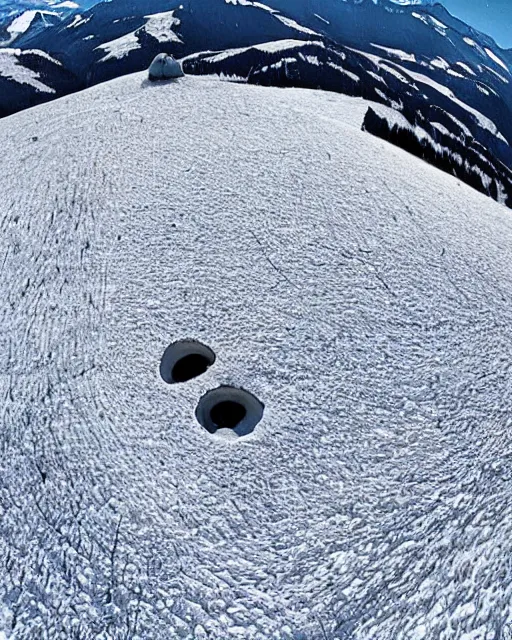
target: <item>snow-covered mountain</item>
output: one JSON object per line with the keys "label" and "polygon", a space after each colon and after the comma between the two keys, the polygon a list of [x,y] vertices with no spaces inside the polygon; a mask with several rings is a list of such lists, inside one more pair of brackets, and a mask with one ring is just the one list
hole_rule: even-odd
{"label": "snow-covered mountain", "polygon": [[[114,0],[98,4],[89,9],[72,9],[54,25],[47,28],[27,28],[24,32],[10,31],[16,35],[11,47],[43,51],[58,61],[76,78],[76,89],[147,67],[155,54],[164,51],[182,57],[209,51],[218,53],[279,41],[320,42],[324,47],[337,48],[339,52],[337,66],[344,72],[343,57],[353,58],[352,49],[366,56],[364,81],[360,78],[359,95],[374,94],[372,98],[396,105],[406,105],[424,94],[429,101],[435,92],[439,107],[444,109],[449,101],[455,113],[463,103],[482,122],[491,122],[487,128],[497,132],[509,144],[512,139],[512,52],[500,49],[493,40],[450,15],[441,5],[387,0],[301,0],[291,3],[287,0],[268,0],[264,3],[247,0],[149,0],[142,3],[129,0]],[[336,84],[327,79],[333,75],[333,67],[318,62],[319,56],[312,56],[310,75],[317,75],[317,85],[336,89]],[[213,72],[243,74],[244,64],[239,70],[234,69],[237,57],[225,62],[218,57]],[[267,52],[263,51],[252,67],[253,80],[267,65]],[[24,107],[5,93],[1,107],[12,112]],[[512,166],[508,151],[497,144],[492,148],[501,160]],[[402,84],[400,90],[389,88],[390,73]],[[33,102],[47,97],[32,87]],[[296,74],[296,83],[301,84],[301,74]],[[48,85],[52,86],[52,78],[45,78]]]}
{"label": "snow-covered mountain", "polygon": [[60,21],[60,15],[57,11],[41,10],[27,10],[22,13],[14,16],[9,16],[2,25],[4,33],[1,44],[6,47],[10,45],[23,34],[29,30],[42,29],[54,25]]}
{"label": "snow-covered mountain", "polygon": [[[183,64],[186,73],[221,74],[255,84],[286,87],[297,86],[335,91],[366,98],[394,108],[396,114],[384,124],[376,119],[364,120],[367,129],[448,171],[496,199],[512,207],[512,180],[511,121],[503,117],[510,113],[510,105],[506,95],[493,94],[483,86],[472,86],[468,92],[460,73],[456,91],[449,88],[437,75],[425,72],[428,62],[399,50],[382,47],[380,55],[334,44],[319,38],[308,42],[292,39],[266,43],[226,51],[194,54],[185,58]],[[438,70],[439,60],[433,60],[430,68]],[[445,63],[441,68],[450,72]]]}
{"label": "snow-covered mountain", "polygon": [[[368,102],[331,93],[256,87],[191,77],[155,86],[141,72],[0,120],[0,145],[6,161],[0,174],[1,334],[0,525],[0,635],[9,640],[100,638],[227,640],[384,640],[496,638],[512,623],[509,564],[512,553],[511,429],[512,217],[509,211],[448,175],[360,130]],[[265,406],[252,435],[236,439],[210,434],[195,417],[207,392],[227,385],[247,390]],[[180,384],[167,384],[160,375],[166,347],[182,339],[196,339],[214,351],[215,361],[201,376]]]}
{"label": "snow-covered mountain", "polygon": [[0,49],[0,117],[9,115],[13,103],[20,109],[27,108],[75,90],[80,87],[78,79],[58,61],[43,51],[28,49],[24,50],[5,47]]}
{"label": "snow-covered mountain", "polygon": [[208,50],[216,51],[290,38],[305,40],[322,37],[338,44],[389,57],[392,51],[404,53],[406,62],[421,62],[427,75],[437,74],[449,86],[464,77],[468,86],[478,84],[510,90],[509,81],[512,52],[500,50],[491,39],[451,16],[441,5],[397,4],[389,0],[302,0],[292,3],[287,0],[269,0],[265,4],[248,0],[150,0],[140,4],[129,0],[114,0],[96,5],[89,10],[75,10],[62,22],[50,29],[22,32],[16,39],[16,47],[40,49],[57,58],[74,72],[79,72],[89,84],[146,67],[155,51],[162,49],[179,56]]}
{"label": "snow-covered mountain", "polygon": [[[154,55],[162,50],[173,51],[179,55],[205,49],[233,47],[271,39],[281,39],[305,34],[303,28],[283,20],[267,7],[239,5],[216,0],[196,0],[183,5],[162,0],[148,0],[141,4],[122,0],[98,4],[89,11],[74,10],[54,28],[28,29],[15,38],[16,49],[42,51],[59,61],[62,67],[77,79],[75,89],[133,71],[145,68]],[[10,87],[0,94],[0,111],[4,113],[13,112],[25,107],[27,102],[18,102],[20,74],[15,77],[9,72],[12,67],[10,62],[8,67],[0,65],[0,75]],[[31,104],[47,99],[47,94],[33,85],[23,85],[23,92],[31,91]],[[50,72],[45,72],[43,79],[46,85],[54,87],[57,83]],[[55,92],[57,96],[74,89],[68,87],[62,92]]]}
{"label": "snow-covered mountain", "polygon": [[10,47],[23,35],[28,33],[33,37],[47,27],[56,26],[68,15],[78,9],[80,5],[73,0],[54,0],[42,1],[24,0],[14,3],[10,1],[0,2],[0,47]]}

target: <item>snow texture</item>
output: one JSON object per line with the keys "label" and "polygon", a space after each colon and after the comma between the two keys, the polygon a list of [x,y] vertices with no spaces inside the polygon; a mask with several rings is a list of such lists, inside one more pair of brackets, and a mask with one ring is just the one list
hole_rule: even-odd
{"label": "snow texture", "polygon": [[[0,555],[1,559],[0,630],[11,640],[95,639],[187,640],[438,640],[503,638],[512,620],[512,509],[511,434],[512,217],[507,209],[407,153],[361,131],[366,102],[330,93],[265,88],[187,77],[174,84],[150,84],[141,72],[0,120],[0,143],[6,162],[0,175],[1,357]],[[224,384],[246,389],[266,405],[263,417],[251,435],[231,441],[214,438],[194,417],[200,397]],[[183,384],[167,385],[159,375],[159,363],[170,342],[197,338],[212,348],[218,360],[205,374]]]}

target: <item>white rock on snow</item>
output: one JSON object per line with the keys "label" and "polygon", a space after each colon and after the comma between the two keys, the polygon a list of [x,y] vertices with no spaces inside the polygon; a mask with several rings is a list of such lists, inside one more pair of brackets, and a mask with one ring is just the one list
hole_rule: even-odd
{"label": "white rock on snow", "polygon": [[160,80],[180,78],[184,75],[181,65],[173,56],[165,53],[159,53],[153,60],[149,68],[148,73],[150,80]]}

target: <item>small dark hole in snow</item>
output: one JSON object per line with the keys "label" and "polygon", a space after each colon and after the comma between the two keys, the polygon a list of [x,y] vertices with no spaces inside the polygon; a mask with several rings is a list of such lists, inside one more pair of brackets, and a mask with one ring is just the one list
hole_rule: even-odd
{"label": "small dark hole in snow", "polygon": [[203,374],[215,361],[215,354],[209,347],[195,340],[183,340],[171,344],[165,351],[160,364],[160,373],[163,380],[169,384],[182,383],[190,380]]}
{"label": "small dark hole in snow", "polygon": [[237,402],[231,401],[223,401],[213,407],[210,411],[210,417],[213,423],[219,428],[234,428],[243,420],[247,413],[246,408]]}
{"label": "small dark hole in snow", "polygon": [[172,370],[172,377],[174,382],[178,383],[190,380],[206,372],[211,363],[207,357],[201,354],[190,354],[177,361]]}
{"label": "small dark hole in snow", "polygon": [[199,423],[212,435],[218,431],[230,431],[240,437],[250,434],[263,417],[264,405],[257,397],[244,389],[228,386],[222,386],[206,393],[200,400],[196,409],[196,417]]}

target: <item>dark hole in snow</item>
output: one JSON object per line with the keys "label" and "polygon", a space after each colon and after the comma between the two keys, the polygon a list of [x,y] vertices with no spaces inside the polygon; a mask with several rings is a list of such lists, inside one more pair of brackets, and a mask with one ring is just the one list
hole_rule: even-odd
{"label": "dark hole in snow", "polygon": [[170,384],[185,382],[201,375],[215,362],[215,354],[209,347],[195,340],[183,340],[171,344],[165,351],[160,364],[160,373],[163,380]]}
{"label": "dark hole in snow", "polygon": [[185,382],[194,378],[206,372],[211,363],[209,358],[202,354],[193,353],[186,356],[177,361],[172,370],[172,378],[174,383]]}
{"label": "dark hole in snow", "polygon": [[243,419],[246,415],[247,411],[245,407],[237,402],[228,400],[219,403],[210,410],[210,417],[213,423],[219,428],[235,428]]}
{"label": "dark hole in snow", "polygon": [[264,406],[254,395],[242,389],[228,386],[222,386],[206,393],[200,400],[196,409],[196,417],[199,423],[208,431],[213,434],[220,430],[226,430],[239,436],[245,436],[252,432],[263,416]]}

